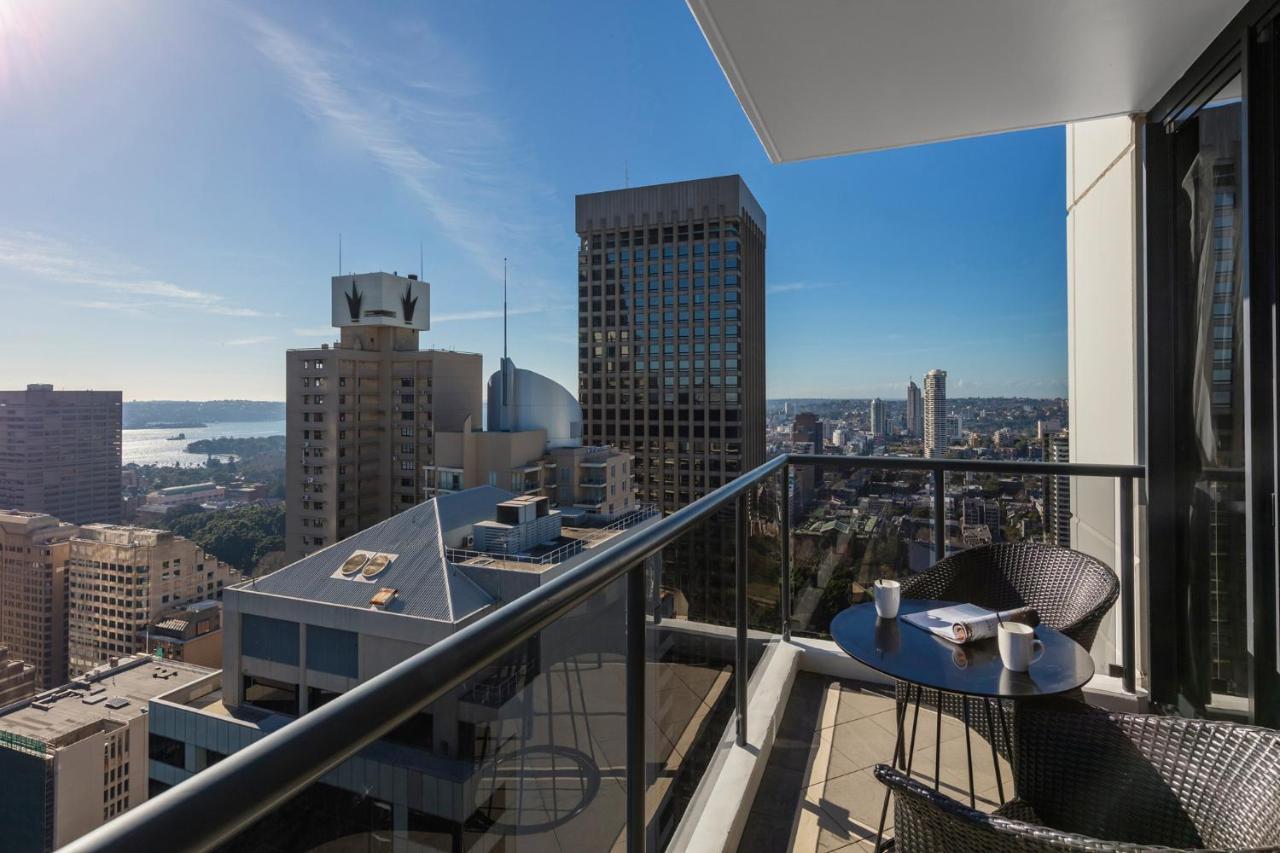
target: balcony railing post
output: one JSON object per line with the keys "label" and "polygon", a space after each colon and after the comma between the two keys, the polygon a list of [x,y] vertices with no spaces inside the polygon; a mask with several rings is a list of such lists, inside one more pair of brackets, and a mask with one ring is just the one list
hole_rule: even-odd
{"label": "balcony railing post", "polygon": [[1135,511],[1133,481],[1130,476],[1121,476],[1119,480],[1119,510],[1120,514],[1118,534],[1120,554],[1121,614],[1121,637],[1122,682],[1124,691],[1131,694],[1136,692],[1136,604],[1134,586],[1134,515]]}
{"label": "balcony railing post", "polygon": [[780,574],[781,578],[780,605],[783,642],[789,642],[791,638],[791,567],[790,494],[789,490],[790,480],[790,464],[784,464],[780,471],[781,485],[779,493],[781,550],[780,555]]}
{"label": "balcony railing post", "polygon": [[647,718],[645,701],[646,659],[645,629],[646,617],[646,559],[633,567],[627,577],[626,618],[626,642],[627,652],[625,668],[626,690],[625,720],[626,742],[626,827],[627,853],[644,853],[646,832],[645,722]]}
{"label": "balcony railing post", "polygon": [[945,489],[945,469],[940,463],[933,471],[933,487],[934,491],[933,500],[934,540],[935,560],[940,561],[946,557],[946,538]]}
{"label": "balcony railing post", "polygon": [[737,718],[737,744],[745,747],[747,740],[747,689],[748,677],[747,644],[747,565],[748,493],[744,492],[736,499],[735,540],[735,621],[736,625],[735,644],[735,687]]}

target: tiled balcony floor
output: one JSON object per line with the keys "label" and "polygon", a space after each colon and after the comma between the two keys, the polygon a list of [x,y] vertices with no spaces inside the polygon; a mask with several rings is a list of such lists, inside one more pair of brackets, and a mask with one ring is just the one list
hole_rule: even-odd
{"label": "tiled balcony floor", "polygon": [[[893,697],[889,689],[804,673],[798,675],[738,852],[756,853],[872,850],[885,790],[871,773],[875,763],[889,764],[894,750],[895,713]],[[941,731],[940,790],[960,801],[967,801],[969,786],[963,723],[943,714]],[[933,785],[937,734],[935,713],[921,706],[911,775],[929,785]],[[976,734],[972,736],[973,769],[979,809],[991,812],[998,804],[997,784],[989,745]],[[908,745],[912,734],[913,706],[908,708],[905,736]],[[1008,797],[1011,778],[1008,764],[999,760]],[[892,802],[886,822],[886,836],[891,836]]]}

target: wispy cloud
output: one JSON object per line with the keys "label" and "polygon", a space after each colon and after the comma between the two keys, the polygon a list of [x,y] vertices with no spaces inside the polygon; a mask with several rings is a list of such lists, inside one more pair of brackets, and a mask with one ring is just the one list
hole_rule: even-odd
{"label": "wispy cloud", "polygon": [[[496,279],[501,273],[501,252],[485,241],[486,235],[503,234],[509,238],[524,228],[521,217],[503,214],[515,205],[510,162],[517,151],[506,142],[496,121],[470,107],[475,94],[467,83],[454,87],[449,79],[420,80],[421,68],[413,78],[382,80],[375,86],[363,83],[360,60],[353,62],[349,50],[339,50],[341,40],[331,49],[254,13],[247,15],[257,49],[283,74],[293,98],[310,117],[366,154],[416,198],[435,222],[441,233]],[[436,62],[428,68],[448,69],[452,62]]]}
{"label": "wispy cloud", "polygon": [[251,346],[270,342],[275,340],[274,336],[266,335],[268,336],[255,336],[225,340],[224,345],[237,347],[246,346]]}
{"label": "wispy cloud", "polygon": [[145,315],[150,308],[162,309],[183,308],[219,315],[246,317],[263,316],[258,310],[228,305],[222,296],[153,277],[140,267],[112,259],[104,253],[70,244],[43,234],[26,231],[0,231],[0,265],[23,273],[96,290],[95,298],[70,300],[68,304],[99,310],[114,310]]}
{"label": "wispy cloud", "polygon": [[[432,324],[464,321],[501,319],[504,312],[500,309],[493,310],[485,309],[481,310],[436,314],[431,317]],[[511,309],[507,312],[509,316],[517,316],[544,313],[556,310],[563,310],[564,306],[544,306],[540,307],[525,307]]]}
{"label": "wispy cloud", "polygon": [[811,290],[826,288],[828,284],[802,282],[792,282],[767,286],[766,291],[769,295]]}
{"label": "wispy cloud", "polygon": [[337,330],[332,327],[324,327],[294,328],[292,331],[295,336],[302,337],[330,337],[336,334]]}

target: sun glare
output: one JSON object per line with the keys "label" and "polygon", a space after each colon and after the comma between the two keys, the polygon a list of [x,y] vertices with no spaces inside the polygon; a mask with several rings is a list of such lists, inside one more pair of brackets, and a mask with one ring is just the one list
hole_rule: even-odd
{"label": "sun glare", "polygon": [[44,3],[21,0],[0,0],[0,96],[10,95],[18,88],[21,80],[30,79],[40,60],[40,51],[50,6]]}

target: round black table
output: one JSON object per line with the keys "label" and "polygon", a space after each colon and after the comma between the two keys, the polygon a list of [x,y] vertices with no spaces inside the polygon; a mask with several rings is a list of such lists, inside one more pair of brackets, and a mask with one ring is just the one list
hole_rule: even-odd
{"label": "round black table", "polygon": [[[908,686],[905,698],[898,698],[896,710],[897,736],[892,763],[910,775],[920,703],[925,688],[939,692],[935,755],[934,790],[939,784],[942,692],[962,697],[969,775],[971,807],[976,807],[969,720],[970,697],[982,700],[1016,700],[1052,696],[1074,690],[1084,685],[1095,673],[1092,660],[1084,647],[1057,631],[1044,625],[1035,627],[1035,636],[1043,643],[1043,652],[1025,673],[1013,672],[1003,666],[995,637],[958,646],[902,619],[904,615],[956,604],[945,600],[903,599],[895,619],[879,619],[873,602],[855,605],[836,615],[829,630],[836,644],[852,658]],[[1004,797],[989,701],[979,701],[980,709],[985,713],[999,795],[1003,802]],[[915,711],[910,748],[904,751],[903,734],[907,707],[914,691]],[[879,850],[889,797],[887,788],[875,847]],[[996,717],[1006,743],[1012,747],[1003,713],[997,709]]]}

